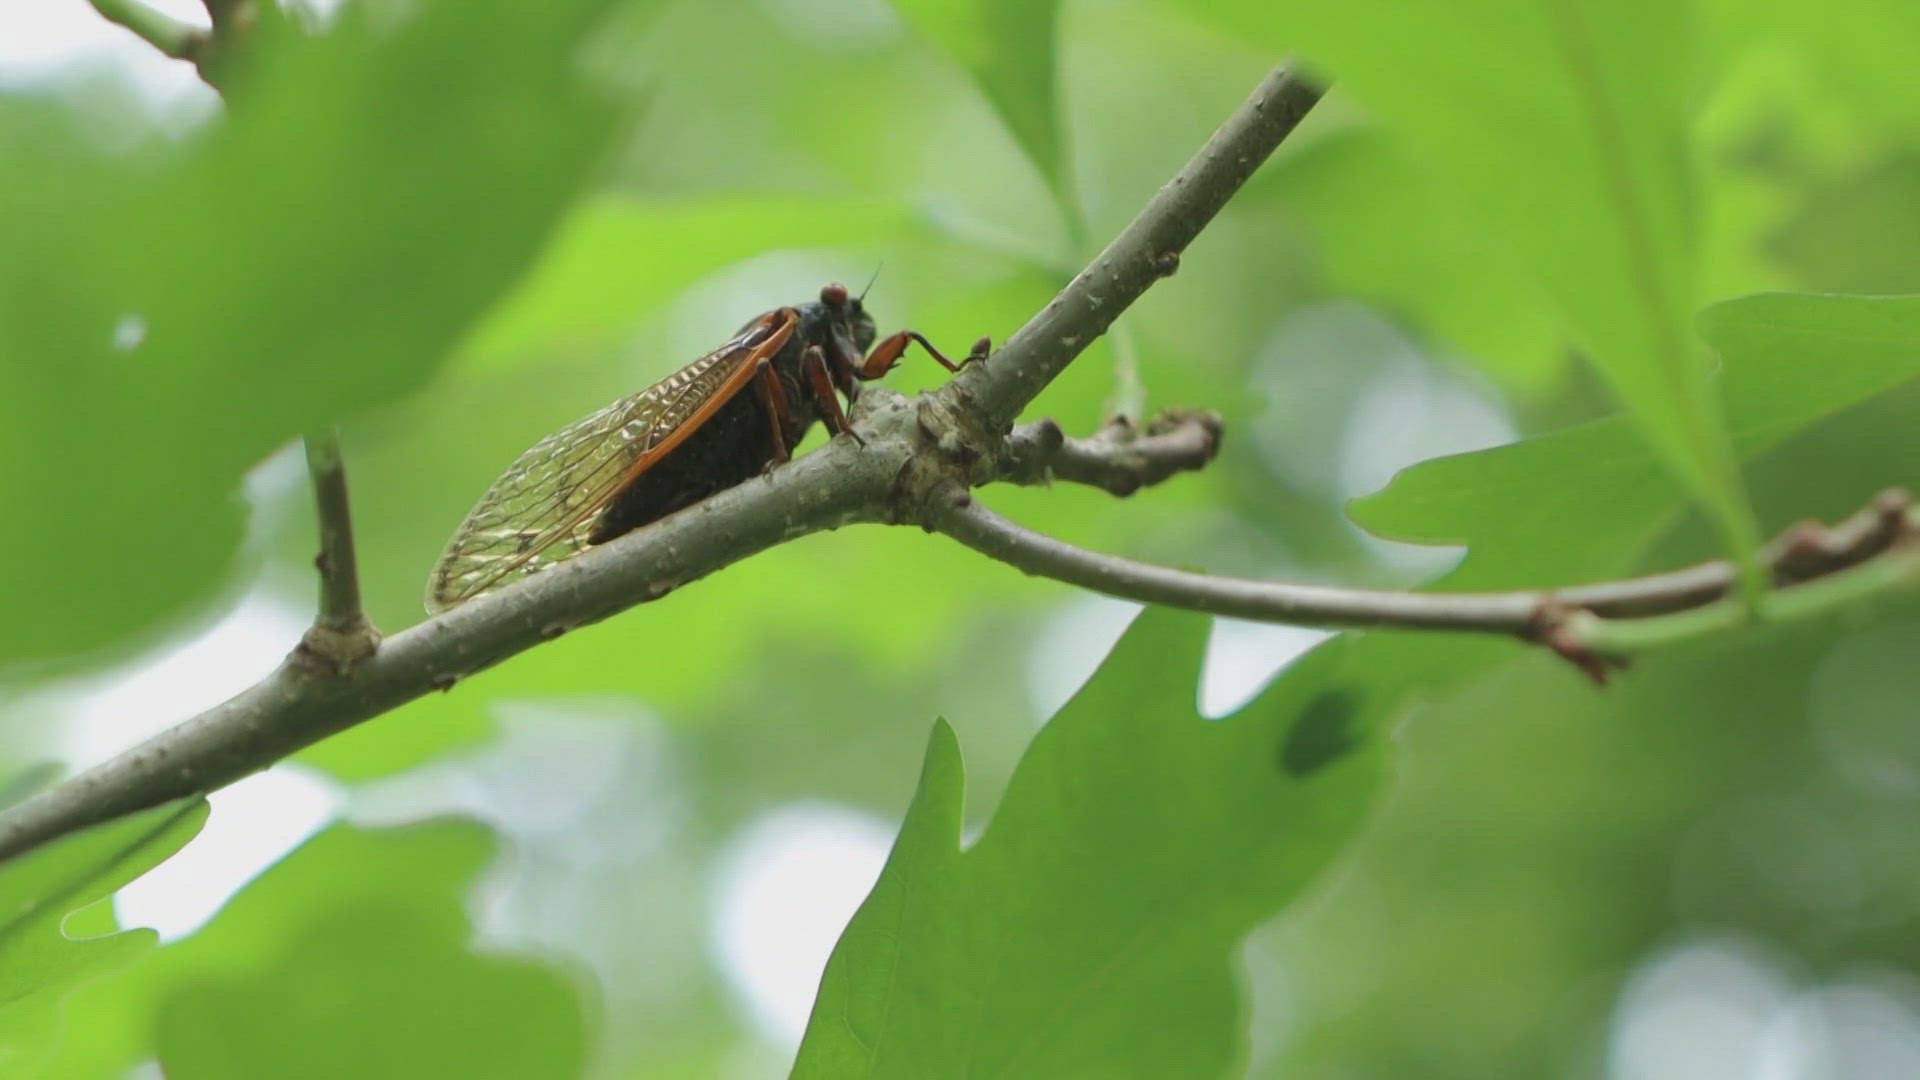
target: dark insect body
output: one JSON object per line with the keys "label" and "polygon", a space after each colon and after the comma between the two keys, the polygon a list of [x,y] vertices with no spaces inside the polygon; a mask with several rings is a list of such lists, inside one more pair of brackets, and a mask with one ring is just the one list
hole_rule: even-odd
{"label": "dark insect body", "polygon": [[[430,576],[425,607],[433,614],[546,569],[550,565],[689,506],[783,464],[814,423],[823,420],[834,434],[849,430],[839,397],[855,400],[861,382],[881,377],[915,341],[951,371],[959,368],[913,331],[900,331],[874,345],[875,324],[859,299],[839,285],[823,287],[818,301],[777,309],[750,321],[727,343],[662,380],[547,437],[519,457],[492,485],[456,531]],[[984,339],[968,360],[985,355]]]}

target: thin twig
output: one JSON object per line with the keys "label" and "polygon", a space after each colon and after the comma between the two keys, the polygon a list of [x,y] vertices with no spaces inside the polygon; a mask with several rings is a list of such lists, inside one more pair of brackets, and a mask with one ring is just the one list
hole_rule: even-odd
{"label": "thin twig", "polygon": [[1271,73],[1170,182],[1160,189],[1139,215],[1052,301],[1009,338],[990,363],[971,366],[954,380],[954,392],[971,403],[987,426],[1004,432],[1023,409],[1086,347],[1156,281],[1177,271],[1182,252],[1319,101],[1322,89],[1286,65]]}
{"label": "thin twig", "polygon": [[331,674],[341,674],[376,651],[381,636],[366,617],[361,600],[347,483],[337,435],[331,431],[308,436],[304,441],[309,474],[315,497],[320,549],[315,561],[320,583],[318,614],[294,655],[294,659]]}
{"label": "thin twig", "polygon": [[[1746,603],[1726,597],[1736,575],[1731,564],[1721,560],[1685,570],[1585,587],[1484,593],[1410,593],[1241,579],[1182,571],[1089,551],[1025,528],[993,512],[967,492],[955,486],[929,507],[926,525],[987,556],[1020,569],[1116,597],[1253,620],[1332,628],[1371,627],[1489,632],[1545,641],[1572,659],[1624,657],[1737,626],[1750,618]],[[1920,512],[1891,492],[1845,524],[1821,532],[1834,557],[1819,575],[1798,577],[1781,572],[1805,546],[1803,525],[1770,550],[1782,577],[1796,582],[1769,594],[1761,615],[1769,620],[1810,617],[1878,592],[1920,583]]]}
{"label": "thin twig", "polygon": [[[1868,560],[1831,573],[1767,592],[1761,599],[1757,622],[1776,624],[1801,621],[1833,613],[1878,596],[1920,585],[1920,545],[1908,540]],[[1744,597],[1726,597],[1709,604],[1665,614],[1630,619],[1582,618],[1569,624],[1568,637],[1594,656],[1627,657],[1738,629],[1757,620]],[[1911,526],[1920,530],[1920,518]]]}
{"label": "thin twig", "polygon": [[1144,432],[1124,416],[1116,416],[1094,435],[1083,439],[1067,437],[1055,421],[1046,419],[1020,425],[1008,436],[1008,455],[999,479],[1018,484],[1046,484],[1056,479],[1089,485],[1123,497],[1167,479],[1179,472],[1202,469],[1218,454],[1224,431],[1218,414],[1199,410],[1167,410],[1152,419]]}
{"label": "thin twig", "polygon": [[139,0],[89,0],[95,10],[106,19],[131,31],[170,58],[196,60],[209,40],[206,31],[149,6]]}
{"label": "thin twig", "polygon": [[931,508],[927,525],[974,550],[1030,574],[1052,578],[1112,596],[1253,620],[1328,627],[1398,626],[1515,633],[1526,629],[1545,599],[1541,592],[1448,595],[1388,592],[1223,577],[1168,568],[1086,550],[1020,526],[987,508],[969,493],[954,488],[944,502]]}

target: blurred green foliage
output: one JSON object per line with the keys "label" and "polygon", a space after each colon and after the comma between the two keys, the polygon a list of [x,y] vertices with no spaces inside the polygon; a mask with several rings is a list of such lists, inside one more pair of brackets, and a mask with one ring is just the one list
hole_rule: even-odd
{"label": "blurred green foliage", "polygon": [[[297,865],[309,873],[328,866],[321,889],[268,879],[249,889],[233,906],[256,904],[280,920],[297,904],[313,904],[304,924],[274,926],[276,954],[242,966],[230,953],[192,977],[175,976],[155,1014],[158,1059],[171,1077],[251,1077],[267,1073],[283,1077],[401,1076],[427,1071],[510,1080],[577,1077],[584,1062],[586,1029],[576,990],[565,974],[528,959],[483,955],[471,949],[461,899],[476,860],[467,859],[467,873],[422,873],[418,863],[406,871],[421,879],[399,896],[341,897],[359,881],[391,879],[399,854],[440,871],[439,859],[474,839],[449,828],[402,837],[332,833],[309,842]],[[231,916],[197,941],[205,949],[217,948]]]}
{"label": "blurred green foliage", "polygon": [[[1215,466],[1124,501],[1072,487],[984,492],[996,509],[1075,543],[1177,565],[1305,580],[1406,583],[1405,551],[1356,532],[1344,507],[1386,463],[1473,449],[1462,399],[1511,425],[1518,442],[1418,464],[1353,511],[1377,535],[1470,549],[1445,587],[1549,586],[1711,557],[1749,503],[1763,530],[1853,511],[1879,488],[1920,478],[1920,309],[1918,288],[1911,207],[1920,204],[1920,8],[1867,1],[1415,5],[1111,0],[691,0],[533,4],[349,1],[332,18],[269,21],[216,116],[165,117],[107,78],[0,89],[0,484],[15,525],[0,542],[5,758],[23,763],[58,743],[58,679],[187,632],[243,588],[307,603],[313,530],[307,494],[272,455],[307,429],[342,425],[370,611],[390,631],[418,621],[422,577],[452,526],[504,463],[541,435],[674,369],[762,310],[880,272],[869,300],[885,329],[911,325],[946,347],[1012,332],[1167,179],[1283,52],[1336,79],[1336,90],[1163,281],[1035,407],[1085,432],[1117,401],[1218,408],[1230,434]],[[620,618],[561,639],[302,754],[365,803],[461,808],[487,821],[325,830],[239,892],[208,925],[161,947],[88,904],[185,843],[202,811],[121,821],[1,869],[0,1048],[7,1075],[109,1079],[152,1061],[169,1076],[436,1075],[655,1077],[782,1074],[797,1035],[768,1025],[722,939],[728,861],[772,810],[825,803],[907,825],[828,973],[802,1072],[1002,1075],[1645,1076],[1626,1047],[1649,965],[1710,935],[1775,957],[1781,983],[1811,991],[1861,968],[1913,980],[1920,744],[1910,733],[1920,604],[1899,597],[1818,625],[1756,631],[1649,659],[1602,696],[1565,666],[1508,642],[1380,631],[1323,645],[1222,721],[1193,716],[1205,619],[1149,612],[1070,707],[1032,734],[1125,620],[918,531],[863,527],[785,545]],[[909,392],[942,376],[911,364],[889,380]]]}
{"label": "blurred green foliage", "polygon": [[555,1076],[577,1074],[586,1030],[575,988],[562,973],[520,959],[485,955],[472,947],[464,896],[494,851],[488,831],[471,822],[432,821],[391,830],[330,829],[234,896],[215,923],[113,979],[89,983],[69,1001],[70,1032],[40,1076],[114,1076],[155,1055],[177,1076],[342,1075],[400,1076],[447,1061],[466,1076]]}
{"label": "blurred green foliage", "polygon": [[897,7],[925,36],[969,71],[1035,165],[1044,173],[1071,212],[1072,203],[1065,182],[1066,161],[1059,126],[1055,89],[1057,67],[1056,46],[1058,5],[1056,0],[901,0]]}
{"label": "blurred green foliage", "polygon": [[1392,3],[1271,5],[1256,3],[1214,5],[1276,47],[1303,51],[1328,68],[1396,133],[1451,199],[1473,208],[1475,224],[1519,258],[1557,318],[1557,329],[1606,376],[1660,453],[1726,522],[1731,537],[1750,536],[1751,526],[1708,381],[1709,359],[1687,332],[1697,294],[1698,224],[1685,141],[1697,80],[1712,74],[1691,5],[1652,0],[1610,3],[1486,0],[1465,10],[1436,5],[1415,9]]}
{"label": "blurred green foliage", "polygon": [[[1470,555],[1449,582],[1462,588],[1520,587],[1530,582],[1604,577],[1628,571],[1641,551],[1684,510],[1683,496],[1621,418],[1608,418],[1491,450],[1421,463],[1400,474],[1389,488],[1351,504],[1355,520],[1377,534],[1425,544],[1470,544]],[[1743,459],[1759,455],[1802,428],[1912,379],[1920,370],[1920,298],[1758,294],[1713,305],[1700,315],[1700,333],[1728,365],[1721,383],[1733,446]],[[1564,537],[1582,532],[1593,541],[1576,550],[1595,561],[1569,564]]]}
{"label": "blurred green foliage", "polygon": [[382,27],[366,8],[351,6],[323,34],[291,40],[263,33],[257,69],[228,118],[175,147],[153,137],[117,154],[87,143],[80,115],[56,123],[31,99],[0,122],[6,149],[10,231],[0,323],[7,361],[0,457],[21,465],[0,475],[0,496],[21,519],[61,525],[9,530],[0,557],[12,567],[88,566],[49,606],[41,573],[8,574],[0,600],[13,610],[57,609],[57,617],[15,621],[0,634],[0,658],[64,662],[124,643],[204,599],[224,575],[242,535],[244,509],[233,497],[241,475],[292,435],[418,388],[455,339],[517,277],[556,216],[578,193],[613,131],[613,108],[582,89],[571,67],[585,35],[609,5],[582,1],[527,10],[501,3],[497,16],[438,5],[397,27]]}
{"label": "blurred green foliage", "polygon": [[158,935],[146,928],[115,932],[110,919],[102,933],[90,934],[68,922],[78,910],[103,899],[170,856],[194,836],[208,815],[205,800],[192,799],[150,810],[68,836],[9,862],[0,874],[0,964],[0,1066],[17,1075],[40,1066],[65,1029],[86,1030],[86,1017],[62,1015],[65,996],[73,987],[127,963],[158,944]]}

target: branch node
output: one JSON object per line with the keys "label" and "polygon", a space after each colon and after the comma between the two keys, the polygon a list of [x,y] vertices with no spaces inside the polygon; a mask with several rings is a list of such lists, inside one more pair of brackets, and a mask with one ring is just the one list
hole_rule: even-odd
{"label": "branch node", "polygon": [[1084,439],[1065,438],[1051,419],[1021,425],[1010,438],[1008,460],[999,478],[1021,484],[1045,484],[1055,477],[1096,487],[1122,498],[1144,487],[1160,483],[1180,472],[1202,469],[1218,455],[1224,428],[1218,414],[1203,410],[1167,409],[1153,417],[1143,429],[1126,415],[1113,415],[1094,436]]}
{"label": "branch node", "polygon": [[379,632],[369,624],[340,629],[317,622],[308,628],[287,659],[291,667],[305,675],[332,678],[344,677],[360,663],[375,654],[382,638]]}
{"label": "branch node", "polygon": [[295,667],[309,674],[343,675],[376,651],[382,636],[366,618],[360,596],[347,484],[337,436],[329,432],[306,437],[305,446],[318,519],[320,548],[313,562],[320,580],[320,596],[315,620],[290,659]]}
{"label": "branch node", "polygon": [[1522,636],[1537,641],[1574,666],[1599,688],[1606,688],[1612,670],[1624,670],[1628,665],[1628,658],[1599,654],[1588,645],[1585,631],[1601,621],[1599,617],[1548,594],[1541,599],[1529,626]]}
{"label": "branch node", "polygon": [[1878,492],[1865,508],[1831,527],[1812,520],[1797,522],[1782,533],[1769,551],[1777,585],[1786,585],[1816,578],[1859,564],[1920,533],[1920,524],[1911,519],[1912,497],[1905,489],[1891,488]]}
{"label": "branch node", "polygon": [[106,19],[134,33],[169,58],[197,62],[210,44],[209,35],[203,30],[150,6],[142,0],[89,0],[97,12]]}
{"label": "branch node", "polygon": [[1895,487],[1886,489],[1876,494],[1870,505],[1870,510],[1876,517],[1879,530],[1890,538],[1889,544],[1920,537],[1920,521],[1913,518],[1914,499],[1911,493],[1904,488]]}

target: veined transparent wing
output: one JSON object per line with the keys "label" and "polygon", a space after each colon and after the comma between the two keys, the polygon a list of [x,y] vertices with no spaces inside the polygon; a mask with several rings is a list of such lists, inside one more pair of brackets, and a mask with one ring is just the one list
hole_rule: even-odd
{"label": "veined transparent wing", "polygon": [[586,549],[601,510],[640,473],[634,466],[669,439],[759,356],[785,340],[788,320],[785,309],[758,319],[728,343],[638,393],[630,395],[545,438],[523,453],[488,489],[457,529],[430,576],[425,602],[428,613],[437,614],[474,597],[531,576]]}

